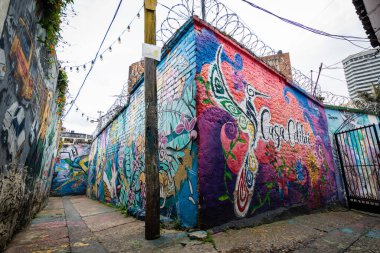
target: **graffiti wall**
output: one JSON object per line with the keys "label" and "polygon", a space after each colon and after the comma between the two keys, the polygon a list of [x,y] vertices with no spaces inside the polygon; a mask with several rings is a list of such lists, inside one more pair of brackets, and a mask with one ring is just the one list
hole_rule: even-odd
{"label": "graffiti wall", "polygon": [[[178,219],[183,226],[191,227],[197,224],[198,195],[197,188],[197,142],[195,98],[196,92],[195,81],[195,34],[188,27],[179,32],[180,36],[176,37],[165,50],[165,55],[157,67],[158,93],[159,161],[160,201],[162,215]],[[141,210],[145,209],[145,183],[144,160],[145,127],[144,84],[140,83],[132,90],[129,105],[94,141],[91,150],[89,166],[89,179],[88,195],[102,201],[122,206]]]}
{"label": "graffiti wall", "polygon": [[48,65],[46,52],[43,45],[39,41],[39,37],[42,32],[38,22],[36,4],[34,0],[24,0],[20,1],[10,1],[9,7],[0,39],[0,49],[4,50],[5,62],[5,70],[0,79],[0,213],[0,252],[15,231],[21,228],[30,221],[31,217],[44,205],[50,189],[50,183],[53,175],[51,171],[54,161],[60,126],[56,114],[56,107],[54,103],[56,97],[55,93],[58,71],[54,64]]}
{"label": "graffiti wall", "polygon": [[88,162],[90,150],[91,145],[87,144],[75,144],[60,148],[58,152],[57,162],[54,166],[54,172],[52,184],[51,189],[51,196],[82,195],[86,194],[87,181],[88,177]]}
{"label": "graffiti wall", "polygon": [[335,172],[327,126],[327,121],[323,106],[311,99],[261,62],[231,40],[217,31],[196,20],[195,24],[197,56],[197,103],[199,162],[200,226],[207,227],[221,224],[233,219],[247,217],[281,207],[290,207],[296,205],[302,205],[312,208],[322,207],[336,198]]}
{"label": "graffiti wall", "polygon": [[[331,143],[333,144],[333,151],[335,167],[339,169],[336,170],[336,180],[339,199],[340,202],[345,205],[346,204],[345,193],[343,182],[343,179],[341,171],[341,166],[338,155],[335,142],[334,135],[337,132],[353,129],[374,124],[379,124],[379,120],[377,116],[368,114],[358,111],[355,112],[351,110],[345,108],[335,107],[326,107],[325,111],[328,122],[329,135],[331,139]],[[361,138],[364,137],[357,135],[358,143],[361,143]],[[349,140],[344,140],[350,143],[352,142]],[[360,149],[360,146],[357,147]]]}

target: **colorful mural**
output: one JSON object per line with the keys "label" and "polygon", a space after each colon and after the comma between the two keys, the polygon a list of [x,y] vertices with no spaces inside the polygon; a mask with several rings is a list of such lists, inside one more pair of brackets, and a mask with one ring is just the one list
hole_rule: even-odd
{"label": "colorful mural", "polygon": [[54,196],[79,195],[84,195],[86,192],[87,183],[88,167],[88,158],[90,150],[90,145],[86,144],[76,144],[64,147],[59,150],[59,154],[57,158],[57,162],[54,166],[54,172],[51,190],[51,195]]}
{"label": "colorful mural", "polygon": [[[195,36],[193,32],[184,30],[182,37],[172,42],[171,49],[158,65],[157,70],[159,108],[158,106],[159,148],[159,174],[161,214],[170,217],[178,219],[182,226],[189,227],[196,226],[197,222],[198,195],[197,188],[197,145],[196,116],[195,103],[196,89],[194,80],[195,76]],[[144,103],[144,83],[134,86],[128,107],[94,140],[90,154],[88,195],[102,201],[134,209],[143,210],[145,206],[144,133],[145,108]]]}
{"label": "colorful mural", "polygon": [[[364,113],[348,111],[350,109],[329,107],[324,110],[325,111],[328,123],[329,135],[331,139],[331,143],[334,143],[333,148],[334,162],[336,168],[341,168],[341,166],[338,155],[335,142],[334,135],[337,132],[353,129],[374,124],[379,124],[379,120],[377,116]],[[336,181],[339,199],[342,204],[346,205],[345,192],[343,183],[343,179],[341,169],[336,169]],[[351,137],[344,140],[348,145],[346,146],[351,148],[352,144],[358,144],[353,146],[354,148],[356,145],[356,150],[352,150],[352,153],[359,154],[361,153],[361,146],[365,145],[358,145],[363,142],[363,135],[355,135],[355,137],[350,134],[344,136]],[[364,174],[363,171],[356,171],[355,175]],[[363,189],[358,189],[359,191],[363,191]],[[369,176],[372,173],[368,173]],[[374,193],[371,195],[375,195]]]}
{"label": "colorful mural", "polygon": [[40,41],[39,34],[43,34],[42,28],[38,25],[39,19],[36,8],[36,1],[32,0],[10,1],[8,9],[0,39],[0,51],[4,52],[6,67],[1,74],[0,83],[0,204],[0,252],[13,233],[29,223],[31,219],[44,205],[49,193],[53,174],[52,170],[57,152],[60,124],[55,103],[58,68],[53,64],[47,61],[51,55],[47,55],[44,45]]}
{"label": "colorful mural", "polygon": [[200,226],[208,227],[224,223],[232,219],[246,217],[272,209],[302,204],[311,208],[318,208],[335,199],[336,193],[334,166],[324,110],[319,103],[307,97],[304,93],[288,83],[281,77],[225,36],[199,22],[195,23],[197,55],[197,110],[199,141],[199,168]]}

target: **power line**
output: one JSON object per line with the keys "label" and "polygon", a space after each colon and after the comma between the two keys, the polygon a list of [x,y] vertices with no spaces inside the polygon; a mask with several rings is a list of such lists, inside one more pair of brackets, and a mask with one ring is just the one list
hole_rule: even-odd
{"label": "power line", "polygon": [[[111,21],[104,36],[100,45],[94,58],[94,63],[96,62],[98,56],[101,49],[113,23],[118,13],[123,0],[120,0],[120,1],[115,12]],[[91,73],[94,66],[94,64],[93,64],[92,64],[83,81],[73,101],[73,102],[64,116],[63,119],[68,115],[71,110],[81,91],[90,73]]]}
{"label": "power line", "polygon": [[346,83],[347,82],[341,79],[330,76],[329,75],[321,74],[321,76],[322,76],[336,80],[342,82]]}
{"label": "power line", "polygon": [[242,1],[250,5],[250,6],[262,11],[275,17],[287,23],[298,27],[313,33],[327,37],[346,41],[358,47],[365,49],[365,48],[361,46],[354,43],[353,41],[358,42],[369,42],[368,38],[364,38],[355,36],[348,36],[342,35],[332,34],[316,29],[288,19],[280,16],[274,13],[255,4],[247,0],[240,0]]}

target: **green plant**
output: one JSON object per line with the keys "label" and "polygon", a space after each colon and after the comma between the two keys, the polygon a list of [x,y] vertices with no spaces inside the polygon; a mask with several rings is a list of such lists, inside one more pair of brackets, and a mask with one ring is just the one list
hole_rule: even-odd
{"label": "green plant", "polygon": [[55,47],[61,38],[61,33],[60,35],[61,27],[62,17],[66,17],[66,13],[68,5],[73,3],[73,0],[39,0],[39,9],[41,13],[41,17],[40,22],[41,26],[46,30],[46,36],[44,40],[45,45],[50,53],[55,53]]}
{"label": "green plant", "polygon": [[214,240],[210,232],[208,230],[207,232],[207,237],[204,239],[203,240],[204,243],[211,243],[216,250],[216,245]]}
{"label": "green plant", "polygon": [[123,206],[119,206],[118,209],[125,217],[129,217],[128,210],[127,208]]}
{"label": "green plant", "polygon": [[380,85],[377,85],[373,84],[372,87],[372,92],[360,92],[358,97],[359,99],[358,104],[357,102],[357,107],[364,110],[370,111],[374,113],[378,116],[380,117]]}
{"label": "green plant", "polygon": [[59,71],[57,83],[57,87],[56,91],[58,94],[57,93],[56,103],[58,108],[57,111],[57,115],[60,117],[62,117],[66,103],[66,94],[68,86],[68,79],[67,75],[65,71],[61,69]]}
{"label": "green plant", "polygon": [[182,230],[182,228],[180,220],[177,218],[176,217],[173,228],[177,230]]}

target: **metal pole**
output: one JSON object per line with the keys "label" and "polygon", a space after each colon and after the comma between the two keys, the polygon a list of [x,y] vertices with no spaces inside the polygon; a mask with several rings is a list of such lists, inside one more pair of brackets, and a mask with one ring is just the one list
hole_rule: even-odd
{"label": "metal pole", "polygon": [[320,65],[318,74],[316,82],[313,93],[314,97],[315,96],[316,90],[318,83],[322,68],[323,64],[322,62]]}
{"label": "metal pole", "polygon": [[201,4],[202,14],[202,20],[205,21],[206,21],[206,15],[205,4],[205,0],[201,0]]}
{"label": "metal pole", "polygon": [[[150,240],[156,239],[160,237],[160,209],[159,196],[160,192],[159,187],[158,156],[158,130],[157,107],[157,96],[156,73],[156,60],[145,57],[144,62],[144,77],[145,99],[145,166],[146,200],[145,235],[145,239]],[[156,10],[157,0],[145,0],[144,4],[145,26],[145,34],[144,43],[156,45]]]}
{"label": "metal pole", "polygon": [[313,93],[313,70],[311,70],[311,93]]}

